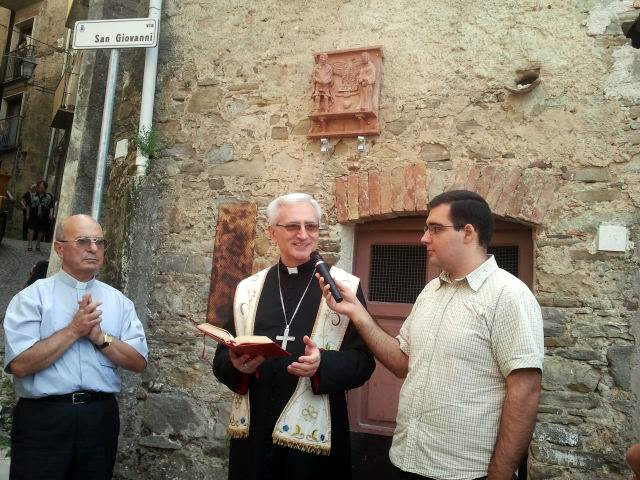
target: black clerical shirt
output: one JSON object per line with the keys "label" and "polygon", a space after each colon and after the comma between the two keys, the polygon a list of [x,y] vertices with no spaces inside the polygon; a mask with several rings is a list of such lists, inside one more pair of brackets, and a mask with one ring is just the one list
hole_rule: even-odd
{"label": "black clerical shirt", "polygon": [[[304,478],[309,478],[309,469],[321,468],[324,478],[332,473],[342,479],[350,479],[349,428],[345,395],[345,391],[361,386],[371,376],[376,362],[353,326],[348,326],[340,351],[322,351],[319,369],[311,380],[314,394],[329,394],[332,425],[332,447],[330,456],[315,455],[273,445],[271,435],[276,422],[294,391],[299,378],[288,373],[287,366],[304,354],[303,335],[310,336],[316,319],[322,295],[317,279],[313,278],[315,265],[310,261],[297,267],[298,273],[290,274],[285,266],[279,262],[281,288],[287,319],[290,320],[307,285],[308,289],[290,326],[289,335],[296,338],[286,344],[291,356],[268,358],[259,366],[257,375],[246,376],[235,369],[231,363],[226,348],[219,346],[214,358],[213,371],[217,378],[237,393],[245,393],[247,384],[250,402],[250,433],[248,439],[233,439],[231,443],[230,464],[230,479],[254,480],[295,478],[296,472]],[[283,335],[285,324],[278,285],[278,272],[275,265],[268,271],[258,304],[253,335],[265,335],[280,344],[276,337]],[[234,335],[235,329],[231,318],[226,328]],[[357,296],[364,305],[363,291],[358,287]]]}

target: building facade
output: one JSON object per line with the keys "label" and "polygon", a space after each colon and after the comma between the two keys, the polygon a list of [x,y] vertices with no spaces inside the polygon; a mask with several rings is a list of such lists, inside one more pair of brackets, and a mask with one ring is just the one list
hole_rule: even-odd
{"label": "building facade", "polygon": [[[303,191],[314,194],[324,209],[320,248],[326,258],[361,277],[374,316],[390,331],[398,328],[415,295],[431,276],[419,240],[429,198],[454,187],[473,189],[487,197],[499,222],[492,250],[502,264],[529,284],[542,306],[545,320],[546,360],[538,422],[529,455],[529,479],[622,479],[628,476],[623,452],[640,437],[637,378],[639,321],[640,87],[634,25],[640,13],[630,1],[421,2],[405,1],[255,2],[164,0],[154,122],[163,148],[142,177],[135,177],[134,148],[116,153],[115,144],[135,133],[144,52],[124,54],[103,220],[111,243],[105,276],[134,299],[147,328],[151,362],[143,376],[128,376],[122,404],[123,428],[116,478],[223,478],[226,468],[226,427],[231,393],[213,378],[209,362],[200,358],[202,344],[193,325],[209,319],[218,322],[230,289],[222,274],[241,258],[249,258],[247,271],[256,271],[276,261],[276,251],[267,239],[265,208],[271,199],[286,192]],[[330,149],[309,138],[313,53],[374,45],[383,46],[379,120],[382,132],[359,143],[356,138],[332,139]],[[394,405],[376,402],[381,391],[392,397],[400,384],[378,366],[375,385],[350,394],[349,403],[355,442],[354,466],[362,465],[368,448],[382,450],[393,428]],[[85,146],[81,132],[90,112],[76,112],[71,134],[61,202],[65,214],[88,211],[90,162],[79,154]],[[88,110],[101,108],[99,95],[80,81],[79,106],[86,97]],[[82,60],[80,78],[105,66],[106,54]],[[122,1],[111,17],[146,15],[138,6]],[[89,2],[88,18],[106,18],[103,2]],[[387,271],[409,274],[412,280],[398,283]],[[605,233],[610,232],[621,247],[607,247]],[[396,282],[390,293],[379,285]]]}
{"label": "building facade", "polygon": [[69,51],[70,31],[65,24],[69,11],[69,2],[65,0],[8,0],[0,2],[0,21],[2,22],[0,44],[3,48],[3,59],[0,69],[2,75],[0,117],[0,171],[12,176],[8,189],[14,200],[8,204],[9,210],[7,236],[21,237],[22,219],[20,199],[33,183],[45,179],[49,184],[49,190],[57,199],[60,193],[61,179],[75,103],[80,55]]}

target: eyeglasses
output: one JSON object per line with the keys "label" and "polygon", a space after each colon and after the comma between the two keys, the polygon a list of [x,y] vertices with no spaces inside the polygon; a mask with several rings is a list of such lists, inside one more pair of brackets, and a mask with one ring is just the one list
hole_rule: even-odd
{"label": "eyeglasses", "polygon": [[74,240],[56,240],[57,242],[62,243],[75,243],[77,247],[85,249],[90,248],[92,244],[95,244],[97,249],[104,249],[106,244],[105,238],[84,237],[80,237]]}
{"label": "eyeglasses", "polygon": [[424,230],[425,234],[427,231],[432,235],[436,235],[440,233],[446,228],[453,228],[457,230],[458,230],[464,227],[463,225],[443,225],[435,223],[431,224],[427,224],[424,226]]}
{"label": "eyeglasses", "polygon": [[[286,224],[276,224],[275,226],[283,227],[286,231],[291,233],[295,232],[299,232],[302,228],[303,223],[290,223]],[[319,228],[319,224],[312,222],[304,222],[304,228],[306,232],[313,233],[318,232]]]}

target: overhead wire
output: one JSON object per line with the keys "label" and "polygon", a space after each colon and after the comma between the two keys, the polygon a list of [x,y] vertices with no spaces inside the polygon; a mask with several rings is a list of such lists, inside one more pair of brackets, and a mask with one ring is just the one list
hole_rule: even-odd
{"label": "overhead wire", "polygon": [[[31,38],[32,41],[45,45],[61,53],[69,53],[69,52],[65,44],[65,47],[60,47],[49,44],[40,40],[39,40],[33,36],[28,34],[23,36],[30,38]],[[24,33],[14,27],[11,32],[18,33]],[[0,27],[4,27],[7,31],[10,30],[8,26],[1,23],[0,22]]]}
{"label": "overhead wire", "polygon": [[[33,41],[51,48],[56,52],[70,54],[71,52],[66,48],[58,47],[47,43],[37,39],[33,36],[28,34],[23,35],[29,38]],[[55,93],[55,89],[48,88],[44,85],[34,85],[34,87],[45,93],[51,94]],[[18,34],[23,33],[22,31],[14,27],[11,31]],[[0,27],[4,27],[9,32],[9,26],[0,23]],[[56,84],[60,81],[58,80]]]}

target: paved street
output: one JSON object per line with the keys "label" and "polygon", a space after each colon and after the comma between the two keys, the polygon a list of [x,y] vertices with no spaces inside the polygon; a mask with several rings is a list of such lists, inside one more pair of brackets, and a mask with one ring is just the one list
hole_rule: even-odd
{"label": "paved street", "polygon": [[0,321],[4,318],[6,307],[13,296],[22,289],[28,279],[32,267],[38,260],[48,260],[50,251],[51,244],[47,243],[41,243],[41,252],[34,251],[30,252],[26,252],[26,241],[4,238],[0,244]]}

